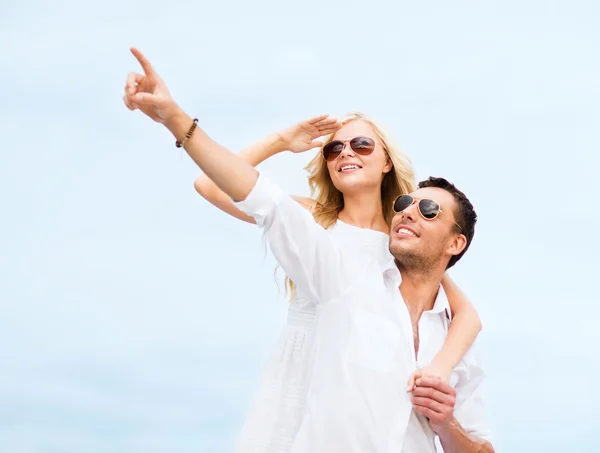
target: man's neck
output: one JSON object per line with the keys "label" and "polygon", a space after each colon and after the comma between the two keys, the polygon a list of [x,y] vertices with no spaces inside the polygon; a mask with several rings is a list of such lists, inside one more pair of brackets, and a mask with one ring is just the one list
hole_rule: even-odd
{"label": "man's neck", "polygon": [[412,270],[400,269],[402,280],[400,287],[400,291],[407,306],[414,324],[418,322],[423,312],[433,309],[445,269],[432,269],[426,270]]}
{"label": "man's neck", "polygon": [[363,228],[371,229],[383,232],[389,235],[389,228],[384,219],[380,193],[379,190],[372,193],[366,192],[344,195],[344,207],[337,217],[346,223]]}

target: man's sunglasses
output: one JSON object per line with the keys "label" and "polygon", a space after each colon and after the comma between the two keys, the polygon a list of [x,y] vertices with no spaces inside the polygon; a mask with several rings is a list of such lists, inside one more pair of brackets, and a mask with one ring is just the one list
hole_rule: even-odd
{"label": "man's sunglasses", "polygon": [[333,161],[341,154],[347,143],[348,143],[353,152],[359,155],[363,155],[363,156],[371,154],[375,148],[375,141],[369,137],[363,136],[358,136],[349,140],[334,140],[328,143],[324,146],[322,151],[324,158],[328,161]]}
{"label": "man's sunglasses", "polygon": [[[425,220],[433,220],[438,217],[441,212],[443,212],[438,202],[430,199],[420,199],[417,206],[420,214]],[[400,195],[395,200],[393,206],[394,212],[399,213],[406,209],[418,200],[410,195]],[[453,223],[462,230],[461,226],[455,222]]]}

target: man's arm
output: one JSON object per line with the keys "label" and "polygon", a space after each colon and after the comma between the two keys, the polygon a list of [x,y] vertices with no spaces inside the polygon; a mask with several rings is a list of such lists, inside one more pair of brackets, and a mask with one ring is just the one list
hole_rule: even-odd
{"label": "man's arm", "polygon": [[441,427],[437,433],[445,453],[495,453],[493,446],[488,441],[467,433],[456,418],[452,417],[450,421]]}
{"label": "man's arm", "polygon": [[[466,431],[454,415],[457,396],[456,390],[438,378],[423,377],[416,380],[416,387],[413,391],[412,399],[414,410],[428,418],[431,427],[438,435],[445,453],[494,453],[494,448],[490,442]],[[471,413],[471,417],[478,417],[477,413]]]}

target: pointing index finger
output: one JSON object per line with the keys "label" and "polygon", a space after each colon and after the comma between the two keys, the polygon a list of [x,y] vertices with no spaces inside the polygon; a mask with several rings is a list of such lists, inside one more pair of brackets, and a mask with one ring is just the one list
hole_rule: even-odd
{"label": "pointing index finger", "polygon": [[131,51],[141,65],[146,75],[149,75],[155,72],[151,64],[147,58],[143,55],[141,51],[136,48],[131,48]]}

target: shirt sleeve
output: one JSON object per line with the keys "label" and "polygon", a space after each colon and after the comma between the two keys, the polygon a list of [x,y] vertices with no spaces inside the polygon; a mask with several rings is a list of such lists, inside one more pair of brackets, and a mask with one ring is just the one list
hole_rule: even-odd
{"label": "shirt sleeve", "polygon": [[317,223],[309,212],[260,173],[256,184],[245,200],[233,203],[237,208],[254,218],[258,226],[262,229],[274,256],[291,280],[310,297],[319,302],[327,302],[337,297],[348,287],[359,271],[359,263],[349,258],[344,259],[341,248],[332,241],[327,231]]}
{"label": "shirt sleeve", "polygon": [[485,374],[476,353],[472,350],[465,355],[458,371],[459,377],[455,387],[457,395],[454,413],[455,417],[466,432],[470,434],[488,441],[492,444],[492,434],[486,419],[486,414],[483,395],[483,386]]}

